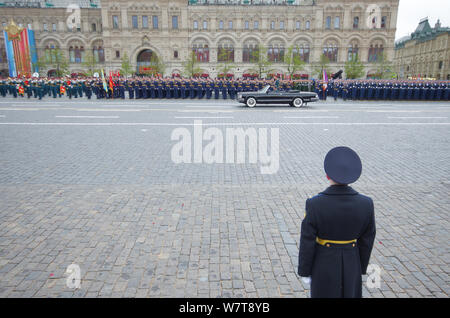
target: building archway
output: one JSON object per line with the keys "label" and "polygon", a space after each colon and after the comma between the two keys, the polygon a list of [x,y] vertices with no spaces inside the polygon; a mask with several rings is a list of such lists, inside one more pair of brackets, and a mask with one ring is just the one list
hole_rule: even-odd
{"label": "building archway", "polygon": [[47,76],[48,77],[50,78],[57,77],[57,71],[54,69],[50,69],[49,71],[48,69]]}
{"label": "building archway", "polygon": [[0,71],[0,78],[5,78],[9,76],[9,70],[7,69],[3,69],[1,70]]}
{"label": "building archway", "polygon": [[156,66],[157,56],[155,52],[149,49],[143,49],[137,56],[137,74],[152,74],[156,73],[155,66]]}

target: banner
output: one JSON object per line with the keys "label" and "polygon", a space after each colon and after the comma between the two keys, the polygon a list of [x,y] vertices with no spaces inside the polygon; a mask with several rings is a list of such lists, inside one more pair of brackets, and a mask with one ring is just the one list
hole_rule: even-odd
{"label": "banner", "polygon": [[9,41],[8,34],[6,31],[2,31],[4,32],[5,46],[8,64],[9,70],[9,76],[12,77],[17,77],[17,73],[16,66],[14,58],[14,52],[13,48],[12,41]]}
{"label": "banner", "polygon": [[7,55],[9,70],[9,77],[25,76],[30,77],[33,72],[38,72],[37,61],[37,53],[36,49],[34,31],[18,27],[13,21],[6,27],[4,32],[5,46]]}
{"label": "banner", "polygon": [[323,86],[323,90],[326,90],[327,89],[328,81],[328,77],[327,73],[325,69],[323,69],[323,79],[324,83]]}
{"label": "banner", "polygon": [[108,86],[107,86],[105,78],[103,68],[101,71],[102,79],[103,87],[106,92],[108,92]]}
{"label": "banner", "polygon": [[28,36],[29,42],[30,52],[31,60],[32,72],[34,73],[38,73],[39,71],[38,64],[37,66],[38,61],[37,46],[36,48],[35,34],[33,30],[27,29]]}
{"label": "banner", "polygon": [[114,90],[115,89],[113,89],[115,85],[112,78],[112,74],[110,71],[109,82],[109,88],[112,93]]}

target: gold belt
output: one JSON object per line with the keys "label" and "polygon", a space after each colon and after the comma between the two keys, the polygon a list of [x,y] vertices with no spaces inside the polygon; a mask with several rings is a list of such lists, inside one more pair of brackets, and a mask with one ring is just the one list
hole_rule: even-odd
{"label": "gold belt", "polygon": [[317,237],[316,238],[316,242],[321,245],[329,247],[330,245],[328,244],[340,244],[338,245],[352,244],[352,242],[354,247],[357,241],[357,239],[352,240],[348,241],[342,241],[324,240]]}

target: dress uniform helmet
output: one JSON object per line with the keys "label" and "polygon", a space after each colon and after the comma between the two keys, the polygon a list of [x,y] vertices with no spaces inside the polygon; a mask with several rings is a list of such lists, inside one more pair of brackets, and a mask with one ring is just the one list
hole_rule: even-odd
{"label": "dress uniform helmet", "polygon": [[361,174],[362,170],[362,164],[360,159],[357,153],[351,149],[347,147],[336,147],[329,151],[325,158],[324,163],[324,168],[329,178],[336,182],[340,184],[350,184],[356,182],[359,178]]}

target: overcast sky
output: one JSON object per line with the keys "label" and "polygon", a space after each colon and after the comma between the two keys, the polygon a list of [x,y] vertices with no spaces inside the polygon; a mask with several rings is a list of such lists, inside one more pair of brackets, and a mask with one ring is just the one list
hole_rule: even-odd
{"label": "overcast sky", "polygon": [[421,19],[428,16],[430,24],[433,28],[438,18],[440,19],[442,26],[450,27],[450,0],[400,0],[397,28],[396,39],[414,32]]}

